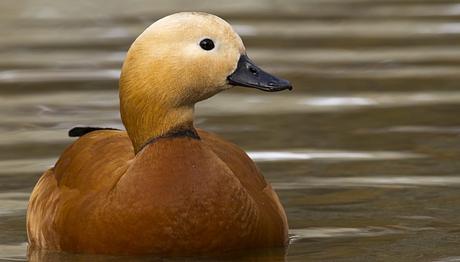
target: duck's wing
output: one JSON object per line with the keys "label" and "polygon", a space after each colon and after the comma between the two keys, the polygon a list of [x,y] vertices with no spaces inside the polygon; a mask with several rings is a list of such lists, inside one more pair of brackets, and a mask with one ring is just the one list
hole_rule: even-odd
{"label": "duck's wing", "polygon": [[105,201],[106,192],[110,192],[128,168],[130,160],[134,158],[134,151],[131,143],[125,131],[93,129],[77,130],[82,135],[66,148],[55,165],[44,173],[33,190],[29,203],[27,217],[27,225],[30,247],[36,246],[52,250],[60,250],[67,236],[75,235],[77,230],[84,231],[76,225],[86,225],[89,221],[80,222],[84,219],[90,219],[96,207]]}
{"label": "duck's wing", "polygon": [[90,128],[92,129],[81,130],[78,132],[88,131],[65,149],[61,155],[54,168],[55,177],[59,185],[71,188],[78,188],[81,190],[92,188],[98,188],[99,190],[117,180],[124,172],[128,165],[128,161],[134,158],[134,151],[130,139],[125,131],[109,129],[100,129]]}
{"label": "duck's wing", "polygon": [[263,222],[266,226],[267,230],[266,234],[276,242],[282,239],[287,239],[287,218],[278,196],[269,183],[265,179],[254,162],[241,148],[234,144],[225,140],[214,134],[198,129],[198,132],[202,140],[232,171],[246,190],[248,194],[252,197],[259,206],[259,210],[263,212]]}
{"label": "duck's wing", "polygon": [[231,169],[234,174],[247,189],[257,191],[263,191],[268,185],[258,168],[249,156],[237,145],[225,140],[214,134],[200,129],[197,129],[199,135],[204,143]]}

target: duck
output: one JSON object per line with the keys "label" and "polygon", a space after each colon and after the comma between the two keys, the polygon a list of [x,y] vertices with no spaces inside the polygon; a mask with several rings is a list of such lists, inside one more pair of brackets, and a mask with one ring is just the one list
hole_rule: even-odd
{"label": "duck", "polygon": [[243,87],[272,92],[292,89],[290,82],[265,72],[249,58],[241,38],[225,20],[211,14],[196,12],[181,12],[159,19],[146,29],[132,44],[123,63],[119,83],[120,116],[126,130],[92,127],[75,127],[68,132],[71,137],[78,137],[63,152],[53,167],[43,173],[32,191],[27,212],[27,230],[29,249],[34,249],[88,254],[189,256],[254,249],[284,247],[288,246],[288,224],[286,214],[277,194],[265,179],[256,165],[243,149],[213,133],[194,127],[194,110],[195,104],[233,87]]}

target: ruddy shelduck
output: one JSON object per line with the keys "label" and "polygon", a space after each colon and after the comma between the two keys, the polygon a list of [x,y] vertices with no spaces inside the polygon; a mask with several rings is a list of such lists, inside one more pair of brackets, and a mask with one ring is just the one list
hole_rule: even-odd
{"label": "ruddy shelduck", "polygon": [[31,194],[27,216],[27,230],[30,248],[83,253],[114,254],[196,255],[255,248],[287,246],[288,228],[286,215],[277,195],[261,174],[253,161],[237,146],[211,133],[194,128],[194,104],[233,86],[251,87],[266,91],[292,90],[289,82],[266,73],[254,64],[247,56],[241,39],[227,22],[213,15],[202,13],[177,13],[158,20],[144,31],[130,47],[123,65],[119,86],[121,119],[127,131],[104,128],[77,127],[71,130],[69,136],[81,136],[64,151],[55,165],[43,174]]}

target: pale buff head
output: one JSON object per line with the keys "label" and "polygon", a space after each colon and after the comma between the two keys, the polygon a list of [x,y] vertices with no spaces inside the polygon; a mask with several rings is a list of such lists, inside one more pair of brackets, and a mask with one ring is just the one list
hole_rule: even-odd
{"label": "pale buff head", "polygon": [[[122,76],[121,91],[134,96],[140,94],[145,98],[155,96],[162,97],[154,101],[173,106],[187,106],[207,98],[228,87],[226,79],[236,68],[240,55],[245,52],[242,41],[229,24],[217,16],[203,13],[177,13],[158,20],[148,28],[138,37],[130,48],[123,67]],[[214,48],[210,50],[205,50],[200,46],[200,42],[205,39],[213,40]]]}
{"label": "pale buff head", "polygon": [[[216,16],[203,13],[188,12],[174,14],[158,20],[143,32],[135,41],[129,50],[123,66],[120,82],[120,99],[122,119],[137,153],[148,139],[163,135],[177,128],[193,128],[193,114],[194,104],[234,85],[257,87],[266,81],[263,91],[277,91],[282,89],[272,89],[275,85],[284,84],[284,89],[291,86],[287,81],[277,83],[278,79],[262,71],[249,60],[240,59],[245,57],[245,49],[241,39],[227,22]],[[238,74],[232,80],[228,77],[236,72],[242,67],[246,72]],[[209,45],[202,45],[205,38]],[[213,41],[210,46],[208,40]]]}

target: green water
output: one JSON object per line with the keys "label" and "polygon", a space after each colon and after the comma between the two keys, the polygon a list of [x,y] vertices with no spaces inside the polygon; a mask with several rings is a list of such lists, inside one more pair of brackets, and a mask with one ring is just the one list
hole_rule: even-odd
{"label": "green water", "polygon": [[[124,54],[132,41],[146,26],[166,14],[186,10],[206,11],[222,16],[235,26],[246,44],[249,56],[262,67],[292,81],[295,91],[270,94],[238,88],[218,95],[198,105],[196,123],[200,127],[217,133],[243,147],[257,163],[279,194],[289,219],[291,243],[287,252],[280,250],[251,251],[225,258],[264,261],[460,261],[460,147],[460,1],[375,0],[203,1],[100,1],[2,0],[0,4],[0,260],[20,261],[27,260],[25,216],[28,197],[41,172],[54,163],[62,150],[74,140],[66,136],[68,129],[76,125],[121,127],[118,110],[117,79]],[[36,261],[149,261],[155,258],[86,257],[81,255],[32,253],[30,259]]]}

